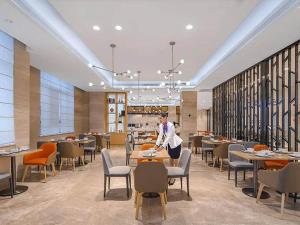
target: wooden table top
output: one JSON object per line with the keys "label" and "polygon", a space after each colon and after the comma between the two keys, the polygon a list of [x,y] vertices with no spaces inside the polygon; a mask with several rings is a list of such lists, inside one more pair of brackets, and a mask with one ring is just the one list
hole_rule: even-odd
{"label": "wooden table top", "polygon": [[138,140],[140,141],[135,141],[134,144],[136,145],[151,144],[156,144],[156,140]]}
{"label": "wooden table top", "polygon": [[12,152],[7,151],[3,151],[3,152],[7,152],[7,154],[0,154],[0,158],[3,157],[9,157],[16,156],[20,156],[30,153],[41,151],[41,149],[28,149],[30,150],[25,150],[17,152],[12,153]]}
{"label": "wooden table top", "polygon": [[134,150],[133,152],[132,150],[132,153],[130,157],[132,159],[169,159],[170,157],[167,151],[165,150],[159,151],[154,154],[156,154],[155,156],[150,158],[151,157],[145,157],[141,154],[145,151]]}
{"label": "wooden table top", "polygon": [[232,151],[231,154],[232,154],[247,160],[255,160],[259,161],[274,160],[300,160],[300,157],[294,157],[290,156],[287,154],[273,153],[275,154],[269,157],[265,157],[257,156],[253,153],[250,153],[238,151]]}
{"label": "wooden table top", "polygon": [[214,141],[210,140],[202,140],[202,143],[210,145],[219,145],[225,143],[233,144],[234,143],[241,144],[245,143],[243,141],[239,141],[227,140],[228,141],[224,140],[221,141],[217,140]]}

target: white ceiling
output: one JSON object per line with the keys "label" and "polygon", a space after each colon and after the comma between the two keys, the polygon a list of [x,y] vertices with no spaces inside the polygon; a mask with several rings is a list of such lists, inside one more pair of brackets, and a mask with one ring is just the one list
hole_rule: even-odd
{"label": "white ceiling", "polygon": [[[117,44],[115,62],[116,70],[121,71],[129,69],[132,71],[141,70],[142,74],[141,79],[146,82],[162,81],[163,77],[155,72],[159,69],[166,70],[170,67],[170,48],[168,44],[171,40],[176,41],[175,52],[175,61],[185,58],[185,63],[181,68],[183,75],[178,79],[186,81],[192,79],[207,60],[224,42],[228,37],[248,15],[260,0],[192,0],[188,1],[178,0],[151,1],[143,0],[48,0],[59,14],[62,21],[67,23],[83,42],[107,68],[111,68],[111,52],[109,46],[112,42]],[[99,85],[103,78],[89,68],[84,61],[73,50],[69,48],[55,35],[24,13],[14,4],[7,0],[1,0],[0,5],[0,29],[8,33],[23,42],[30,47],[31,64],[75,85],[81,89],[90,91],[103,90]],[[300,8],[295,8],[282,17],[276,20],[246,45],[234,54],[227,58],[220,66],[201,82],[197,89],[210,89],[234,75],[296,40],[300,38]],[[164,98],[169,97],[165,89],[158,90],[154,91],[145,91],[142,95],[148,99],[152,99],[159,95]],[[185,30],[185,25],[190,23],[194,25],[194,29],[190,31]],[[97,32],[92,30],[92,26],[96,24],[100,26],[101,30]],[[115,31],[114,26],[118,24],[123,27],[123,31]],[[98,86],[89,87],[88,82],[92,82]],[[14,23],[7,23],[7,19],[12,20]],[[135,90],[132,96],[137,97]]]}
{"label": "white ceiling", "polygon": [[[185,58],[185,64],[180,67],[184,74],[176,76],[182,80],[191,80],[197,71],[208,58],[224,41],[230,33],[234,31],[241,22],[249,13],[258,1],[254,0],[241,1],[233,0],[219,1],[221,0],[203,0],[205,1],[193,0],[186,1],[180,0],[151,0],[100,0],[96,1],[92,0],[88,0],[84,1],[80,0],[71,1],[65,0],[50,0],[50,2],[62,16],[65,20],[95,54],[98,58],[107,68],[111,68],[111,50],[109,46],[112,42],[117,45],[115,56],[116,71],[125,71],[129,68],[131,71],[142,70],[141,80],[150,81],[155,81],[162,80],[163,76],[156,73],[158,69],[166,70],[170,68],[171,58],[171,50],[169,44],[170,41],[176,41],[175,52],[175,62],[178,62],[181,58]],[[101,30],[96,32],[91,29],[94,24],[100,25]],[[185,24],[192,24],[195,28],[189,31],[185,30]],[[113,27],[118,24],[122,26],[124,30],[117,32]]]}

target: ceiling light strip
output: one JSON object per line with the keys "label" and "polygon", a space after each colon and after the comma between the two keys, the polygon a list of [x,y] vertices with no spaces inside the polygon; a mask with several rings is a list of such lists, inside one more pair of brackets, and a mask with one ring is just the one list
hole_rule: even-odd
{"label": "ceiling light strip", "polygon": [[200,69],[192,81],[192,84],[197,85],[203,80],[207,77],[213,72],[230,56],[234,53],[239,50],[246,45],[249,41],[253,39],[262,31],[273,21],[277,18],[285,13],[299,3],[299,0],[264,0],[257,4],[251,12],[242,23],[238,26],[237,30],[230,35],[226,40],[223,45],[219,48],[217,50]]}

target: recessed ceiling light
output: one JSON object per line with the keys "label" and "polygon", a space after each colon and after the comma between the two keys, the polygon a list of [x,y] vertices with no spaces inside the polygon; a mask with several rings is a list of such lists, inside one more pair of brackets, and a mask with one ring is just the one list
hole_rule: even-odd
{"label": "recessed ceiling light", "polygon": [[161,74],[161,70],[158,70],[157,73],[160,74]]}
{"label": "recessed ceiling light", "polygon": [[133,79],[133,76],[131,74],[130,79]]}
{"label": "recessed ceiling light", "polygon": [[115,28],[115,30],[121,31],[122,30],[122,26],[118,25],[116,25]]}
{"label": "recessed ceiling light", "polygon": [[185,83],[187,84],[185,85],[188,85],[189,87],[190,83],[189,81]]}
{"label": "recessed ceiling light", "polygon": [[102,87],[104,84],[104,82],[102,80],[100,84],[101,84]]}
{"label": "recessed ceiling light", "polygon": [[184,64],[185,60],[184,62],[184,59],[181,59],[180,62],[182,64]]}
{"label": "recessed ceiling light", "polygon": [[90,62],[88,65],[89,68],[92,68],[93,66]]}
{"label": "recessed ceiling light", "polygon": [[125,90],[125,88],[123,87],[120,89]]}
{"label": "recessed ceiling light", "polygon": [[4,18],[4,22],[11,24],[14,22],[10,19],[6,18],[5,20]]}
{"label": "recessed ceiling light", "polygon": [[92,82],[89,82],[89,85],[90,87],[94,85]]}
{"label": "recessed ceiling light", "polygon": [[127,73],[130,74],[132,72],[129,70],[127,70]]}
{"label": "recessed ceiling light", "polygon": [[134,92],[131,90],[128,92],[131,94]]}
{"label": "recessed ceiling light", "polygon": [[99,31],[100,29],[101,28],[97,25],[95,25],[92,27],[94,31]]}
{"label": "recessed ceiling light", "polygon": [[193,29],[193,25],[191,24],[189,24],[185,26],[186,30],[192,30]]}
{"label": "recessed ceiling light", "polygon": [[181,75],[182,73],[182,71],[178,71],[178,74]]}
{"label": "recessed ceiling light", "polygon": [[178,79],[177,84],[181,84],[181,80],[179,80]]}
{"label": "recessed ceiling light", "polygon": [[136,73],[134,73],[134,77],[137,77],[139,75]]}

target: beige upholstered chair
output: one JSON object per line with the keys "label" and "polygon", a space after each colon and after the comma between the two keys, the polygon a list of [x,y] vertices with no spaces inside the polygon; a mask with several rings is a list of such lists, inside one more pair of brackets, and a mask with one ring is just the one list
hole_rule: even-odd
{"label": "beige upholstered chair", "polygon": [[198,148],[202,153],[202,136],[192,136],[192,152],[194,148],[195,150],[195,154],[199,153],[198,152]]}
{"label": "beige upholstered chair", "polygon": [[257,196],[257,203],[259,200],[264,187],[267,186],[272,188],[282,193],[281,196],[281,214],[283,214],[284,205],[285,197],[288,197],[289,192],[290,193],[300,193],[300,179],[298,179],[298,177],[300,173],[300,163],[295,162],[291,162],[281,169],[276,171],[268,170],[260,170],[258,174],[258,180],[260,184],[259,189]]}
{"label": "beige upholstered chair", "polygon": [[228,157],[228,147],[230,143],[223,143],[214,148],[213,153],[215,157],[214,160],[214,167],[217,159],[218,157],[220,160],[220,171],[224,170],[223,169],[223,159],[227,159]]}
{"label": "beige upholstered chair", "polygon": [[165,206],[167,203],[167,198],[166,194],[168,182],[167,175],[167,170],[164,165],[164,164],[156,162],[148,162],[146,163],[140,163],[134,171],[134,183],[136,192],[135,196],[136,216],[135,214],[136,219],[138,218],[139,210],[142,205],[142,194],[152,192],[159,193],[161,201],[162,207],[162,213],[165,220],[166,218],[166,211]]}
{"label": "beige upholstered chair", "polygon": [[63,163],[63,162],[69,160],[67,159],[71,159],[72,161],[73,170],[75,171],[75,161],[77,157],[79,158],[83,165],[84,165],[84,161],[83,158],[84,154],[84,150],[75,144],[71,142],[61,142],[59,143],[58,144],[58,151],[60,152],[61,160],[60,167],[60,171],[61,171]]}

